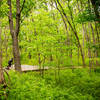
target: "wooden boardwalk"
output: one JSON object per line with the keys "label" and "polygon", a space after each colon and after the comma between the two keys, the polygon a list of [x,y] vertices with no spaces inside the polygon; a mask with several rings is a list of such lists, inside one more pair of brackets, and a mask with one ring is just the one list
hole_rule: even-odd
{"label": "wooden boardwalk", "polygon": [[[45,65],[44,69],[42,66],[41,70],[39,66],[25,65],[21,65],[21,68],[22,72],[33,71],[38,71],[51,69],[52,70],[59,70],[72,69],[80,69],[84,68],[83,66],[79,66],[67,67],[62,67],[58,68],[52,67],[46,67]],[[13,66],[9,69],[11,69],[15,70],[14,65],[11,65]],[[90,67],[86,66],[85,68],[90,68]],[[93,69],[95,67],[91,67],[91,69]]]}
{"label": "wooden boardwalk", "polygon": [[[49,67],[45,67],[40,69],[40,67],[38,66],[26,65],[21,65],[21,70],[24,72],[30,71],[34,71],[47,70],[48,68]],[[13,64],[11,68],[12,69],[14,70],[15,69]]]}

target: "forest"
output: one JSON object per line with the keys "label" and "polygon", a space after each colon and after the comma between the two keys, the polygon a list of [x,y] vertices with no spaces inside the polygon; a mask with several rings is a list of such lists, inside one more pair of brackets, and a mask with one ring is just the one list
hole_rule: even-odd
{"label": "forest", "polygon": [[0,0],[0,100],[100,100],[100,0]]}

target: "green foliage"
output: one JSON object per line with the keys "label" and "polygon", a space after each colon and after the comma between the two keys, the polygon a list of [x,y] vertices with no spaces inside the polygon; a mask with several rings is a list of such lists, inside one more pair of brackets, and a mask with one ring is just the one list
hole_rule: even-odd
{"label": "green foliage", "polygon": [[0,18],[2,18],[7,15],[8,11],[8,9],[7,0],[0,0]]}
{"label": "green foliage", "polygon": [[[48,0],[26,0],[24,6],[21,16],[21,24],[19,38],[19,46],[21,57],[21,64],[38,65],[39,63],[39,58],[38,54],[40,53],[40,58],[42,66],[43,65],[52,66],[56,67],[59,61],[59,66],[62,67],[70,66],[75,65],[75,66],[82,65],[81,57],[79,49],[77,40],[72,31],[66,20],[65,19],[67,26],[67,32],[64,25],[63,20],[59,12],[55,9],[54,5],[50,5],[55,2]],[[82,27],[79,23],[83,23],[85,22],[87,33],[85,33],[91,37],[92,37],[92,31],[88,26],[88,22],[92,21],[91,22],[95,34],[96,33],[94,22],[93,24],[93,19],[95,15],[92,9],[90,10],[88,7],[87,0],[82,1],[78,0],[73,1],[69,0],[69,2],[65,0],[63,0],[63,2],[60,1],[65,11],[72,26],[74,27],[72,20],[71,21],[72,17],[75,25],[79,40],[82,47],[83,41],[83,31]],[[10,32],[8,26],[8,22],[7,18],[8,16],[3,17],[5,18],[0,19],[1,23],[2,30],[3,50],[3,66],[7,66],[7,62],[12,56],[13,55],[12,50],[12,40],[10,34]],[[89,46],[93,54],[97,49],[98,53],[100,49],[100,45],[99,43],[87,42],[86,37],[85,35],[84,38],[84,52],[88,51]],[[15,27],[16,9],[16,4],[15,0],[12,0],[12,8],[14,21],[14,25]],[[81,10],[81,5],[80,3],[84,3],[82,5],[85,5],[82,10],[81,13],[78,7],[78,5]],[[5,0],[1,2],[0,6],[7,4]],[[23,0],[20,0],[21,9],[22,8],[23,2]],[[0,11],[1,10],[3,9],[7,10],[8,8],[1,7]],[[85,53],[86,59],[88,59],[87,53],[86,55]],[[45,62],[43,62],[44,57],[45,55]],[[95,41],[97,37],[98,36],[95,35]],[[81,59],[78,62],[77,58]],[[78,21],[78,23],[75,23],[75,21]],[[99,24],[95,24],[98,26],[99,28]],[[97,59],[99,59],[99,53]],[[79,53],[79,58],[78,57],[78,51]],[[72,59],[71,56],[71,52],[72,54]],[[99,32],[98,28],[97,31]],[[87,61],[86,64],[88,65]]]}
{"label": "green foliage", "polygon": [[23,14],[22,19],[24,16],[24,18],[29,16],[30,13],[29,13],[32,9],[33,7],[34,9],[36,1],[34,0],[28,0],[30,1],[26,0],[25,0],[24,7],[23,4],[23,0],[21,0],[21,6],[22,4],[21,8],[21,10],[23,5],[23,7],[22,16]]}
{"label": "green foliage", "polygon": [[89,22],[98,21],[96,18],[96,16],[93,11],[90,10],[92,9],[86,8],[85,9],[82,13],[79,13],[77,19],[76,19],[78,23],[84,23]]}
{"label": "green foliage", "polygon": [[[91,72],[90,74],[86,69],[61,70],[57,70],[57,68],[62,68],[78,66],[82,66],[82,61],[79,46],[76,38],[71,28],[67,22],[66,18],[62,19],[62,17],[55,7],[54,0],[25,0],[24,8],[21,14],[20,33],[18,38],[19,43],[19,47],[21,58],[21,64],[38,65],[42,67],[47,66],[52,69],[53,68],[55,70],[50,70],[44,73],[43,78],[36,72],[31,72],[19,74],[19,73],[13,71],[9,71],[11,82],[6,89],[3,89],[3,86],[0,86],[0,100],[5,100],[5,93],[8,95],[7,100],[99,100],[100,98],[100,68],[94,70],[98,73]],[[72,26],[77,32],[78,37],[82,48],[83,49],[86,62],[85,61],[86,65],[89,65],[89,61],[93,61],[94,66],[98,60],[98,64],[100,60],[100,44],[97,39],[100,35],[98,35],[99,31],[99,24],[95,14],[93,10],[88,8],[87,0],[81,1],[83,0],[59,0]],[[3,58],[2,62],[4,67],[8,64],[8,60],[13,56],[12,49],[12,41],[9,30],[7,17],[8,9],[7,5],[6,0],[2,0],[0,3],[0,27],[2,30],[1,38],[2,40],[2,58]],[[12,0],[12,8],[14,25],[15,27],[16,9],[16,4],[15,0]],[[94,55],[91,59],[88,56],[88,49],[92,50],[91,51],[91,56]],[[20,5],[22,9],[23,0],[19,0],[21,1]],[[65,23],[66,23],[68,29],[65,29]],[[95,56],[96,51],[99,54]],[[7,83],[9,78],[6,77]],[[95,40],[95,44],[94,42],[93,38]],[[63,20],[65,20],[64,24]],[[93,67],[93,63],[91,66]],[[61,12],[63,15],[62,11]],[[84,30],[83,28],[84,25]]]}
{"label": "green foliage", "polygon": [[86,69],[76,69],[73,71],[69,69],[67,70],[61,70],[60,73],[60,81],[58,76],[57,75],[55,79],[55,74],[53,70],[47,71],[47,74],[44,75],[44,78],[43,78],[38,74],[40,73],[31,72],[19,74],[19,73],[11,71],[9,72],[11,79],[11,85],[9,86],[10,88],[8,94],[8,100],[12,100],[10,99],[17,100],[37,100],[99,100],[100,96],[100,78],[99,80],[100,74],[98,73],[90,73],[90,75]]}

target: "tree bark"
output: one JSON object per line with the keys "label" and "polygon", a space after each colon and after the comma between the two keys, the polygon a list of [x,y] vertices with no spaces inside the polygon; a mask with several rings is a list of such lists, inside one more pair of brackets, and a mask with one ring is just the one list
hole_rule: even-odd
{"label": "tree bark", "polygon": [[4,76],[2,68],[2,46],[1,33],[1,27],[0,30],[0,84],[3,84],[4,82]]}
{"label": "tree bark", "polygon": [[18,37],[17,36],[13,36],[13,50],[14,60],[15,66],[15,70],[20,71],[21,71],[21,67],[20,58],[19,48],[18,43]]}
{"label": "tree bark", "polygon": [[95,21],[95,28],[97,41],[99,44],[99,34],[97,24]]}
{"label": "tree bark", "polygon": [[[85,27],[83,23],[82,26],[84,33],[85,38],[88,43],[90,43],[90,37],[88,36],[86,27]],[[88,47],[88,52],[89,62],[89,66],[91,70],[91,50],[89,46]]]}
{"label": "tree bark", "polygon": [[[96,45],[97,41],[99,43],[97,40],[96,42],[94,30],[92,24],[90,22],[90,25],[92,32],[93,44]],[[95,49],[94,56],[95,58],[99,58],[98,57],[98,51],[99,50]],[[98,60],[96,59],[96,64],[98,67]]]}
{"label": "tree bark", "polygon": [[4,36],[4,43],[5,47],[6,59],[6,64],[8,61],[8,52],[7,54],[8,47],[8,43],[7,45],[8,41],[8,38],[6,34],[7,30],[6,32],[7,28],[8,27],[5,27]]}

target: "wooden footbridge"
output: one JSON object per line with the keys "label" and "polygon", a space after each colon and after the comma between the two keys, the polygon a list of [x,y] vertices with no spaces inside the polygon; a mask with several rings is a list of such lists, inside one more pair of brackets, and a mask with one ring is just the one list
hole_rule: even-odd
{"label": "wooden footbridge", "polygon": [[[22,72],[33,71],[38,71],[51,69],[56,70],[54,69],[58,70],[59,68],[59,70],[72,69],[79,69],[84,68],[83,66],[79,66],[67,67],[59,67],[61,68],[49,67],[45,66],[44,68],[42,67],[40,68],[39,66],[27,65],[21,65],[21,70]],[[11,69],[15,70],[14,65],[12,65],[10,69]],[[94,67],[91,67],[92,70],[93,68],[94,70]],[[86,66],[88,67],[85,68],[90,68],[90,67]]]}
{"label": "wooden footbridge", "polygon": [[[40,68],[39,66],[25,65],[21,65],[21,70],[22,72],[33,71],[34,71],[47,70],[48,68],[49,67],[45,67],[43,68],[44,67]],[[14,69],[13,70],[15,69],[13,64],[10,69]]]}

